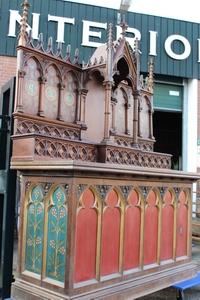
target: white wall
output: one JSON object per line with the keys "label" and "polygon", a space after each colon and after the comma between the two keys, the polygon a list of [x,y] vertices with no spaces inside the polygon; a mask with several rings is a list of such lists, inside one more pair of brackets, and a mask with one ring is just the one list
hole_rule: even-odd
{"label": "white wall", "polygon": [[197,120],[198,88],[198,80],[194,79],[189,79],[191,80],[184,81],[184,85],[183,108],[183,123],[182,121],[183,127],[183,155],[182,153],[183,159],[183,170],[185,171],[196,172],[197,168]]}

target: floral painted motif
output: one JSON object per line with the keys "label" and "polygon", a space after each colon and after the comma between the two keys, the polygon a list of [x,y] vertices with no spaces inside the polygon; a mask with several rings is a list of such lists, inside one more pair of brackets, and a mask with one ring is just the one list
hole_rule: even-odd
{"label": "floral painted motif", "polygon": [[66,233],[67,225],[66,227],[67,219],[67,212],[65,206],[65,195],[63,190],[58,186],[53,193],[52,198],[53,206],[51,205],[48,212],[48,233],[47,250],[46,273],[47,277],[63,282],[64,280],[65,271],[66,237]]}
{"label": "floral painted motif", "polygon": [[42,188],[39,186],[35,186],[32,190],[29,202],[27,208],[27,220],[26,243],[26,248],[25,265],[25,269],[34,273],[41,274],[42,264],[43,237],[44,217],[43,194]]}

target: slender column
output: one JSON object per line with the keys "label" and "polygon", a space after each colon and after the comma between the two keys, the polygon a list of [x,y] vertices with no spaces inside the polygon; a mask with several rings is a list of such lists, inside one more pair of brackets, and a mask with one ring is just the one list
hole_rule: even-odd
{"label": "slender column", "polygon": [[111,126],[112,126],[111,130],[113,134],[116,132],[116,109],[117,99],[112,97],[111,99],[111,103],[112,117],[112,122]]}
{"label": "slender column", "polygon": [[76,122],[79,123],[80,123],[81,117],[81,90],[78,90],[77,88],[76,93],[77,97],[76,106]]}
{"label": "slender column", "polygon": [[40,89],[39,100],[38,115],[43,117],[45,116],[44,113],[44,107],[45,93],[44,95],[45,91],[45,88],[46,78],[42,76],[40,79]]}
{"label": "slender column", "polygon": [[142,109],[140,101],[138,101],[138,136],[141,137],[142,137],[141,128],[141,122],[140,121],[141,117],[141,113]]}
{"label": "slender column", "polygon": [[21,112],[22,114],[23,110],[23,87],[25,72],[20,70],[18,70],[18,74],[17,87],[17,91],[16,96],[17,94],[16,105],[16,110],[17,112]]}
{"label": "slender column", "polygon": [[149,109],[149,138],[151,139],[155,138],[153,136],[153,113],[152,109]]}
{"label": "slender column", "polygon": [[85,106],[86,100],[86,98],[88,90],[84,89],[81,89],[80,94],[81,92],[80,97],[80,120],[79,122],[81,123],[82,127],[86,127],[85,120],[85,116],[86,108],[85,110],[86,104]]}
{"label": "slender column", "polygon": [[129,135],[130,135],[129,122],[129,110],[131,106],[128,102],[125,104],[125,133]]}
{"label": "slender column", "polygon": [[[25,73],[23,70],[23,60],[24,62],[23,54],[23,50],[18,48],[17,53],[17,71],[16,78],[15,105],[15,110],[18,112],[23,112],[23,84]],[[20,26],[20,30],[18,38],[18,46],[26,46],[27,41],[28,37],[26,29],[27,29],[28,10],[29,10],[30,5],[28,2],[28,0],[24,0],[22,4],[23,9],[21,21]]]}
{"label": "slender column", "polygon": [[134,105],[133,122],[133,144],[136,145],[138,144],[138,131],[140,131],[140,127],[137,125],[139,125],[138,118],[138,105],[139,93],[137,92],[133,95],[134,99]]}
{"label": "slender column", "polygon": [[105,103],[104,120],[104,141],[108,141],[110,137],[110,110],[111,102],[112,86],[112,82],[110,81],[106,81],[105,83],[104,81],[105,91]]}
{"label": "slender column", "polygon": [[64,95],[64,93],[65,85],[61,83],[60,85],[59,83],[59,92],[58,107],[58,112],[57,119],[59,120],[63,120],[62,113],[62,106]]}

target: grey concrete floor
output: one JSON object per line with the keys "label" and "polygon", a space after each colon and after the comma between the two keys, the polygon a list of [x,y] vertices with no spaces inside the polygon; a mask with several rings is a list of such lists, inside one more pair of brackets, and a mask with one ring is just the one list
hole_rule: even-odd
{"label": "grey concrete floor", "polygon": [[[138,300],[176,300],[177,298],[177,291],[173,288],[170,287],[159,291],[155,293],[147,295],[148,296],[138,298]],[[183,300],[200,300],[200,285],[192,288],[188,289],[184,291],[184,295],[185,299]],[[192,246],[192,258],[198,266],[199,272],[200,270],[200,242],[194,242]]]}

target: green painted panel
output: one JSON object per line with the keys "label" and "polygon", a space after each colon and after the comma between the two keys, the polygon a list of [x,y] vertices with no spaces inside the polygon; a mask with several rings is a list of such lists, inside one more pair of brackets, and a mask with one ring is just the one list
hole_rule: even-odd
{"label": "green painted panel", "polygon": [[48,234],[47,251],[46,272],[46,276],[59,281],[64,282],[65,270],[65,264],[66,244],[67,216],[67,212],[65,206],[65,194],[61,187],[57,187],[52,196],[53,205],[50,208],[48,214]]}
{"label": "green painted panel", "polygon": [[183,100],[182,102],[183,96],[183,88],[182,86],[167,84],[156,83],[154,89],[154,94],[153,101],[154,109],[165,110],[178,111],[182,111],[183,107]]}
{"label": "green painted panel", "polygon": [[43,198],[43,194],[42,189],[39,185],[33,188],[31,194],[31,198],[28,204],[27,211],[27,217],[26,240],[26,248],[25,265],[25,269],[34,273],[41,274],[42,264],[42,260],[43,238],[44,216]]}

